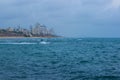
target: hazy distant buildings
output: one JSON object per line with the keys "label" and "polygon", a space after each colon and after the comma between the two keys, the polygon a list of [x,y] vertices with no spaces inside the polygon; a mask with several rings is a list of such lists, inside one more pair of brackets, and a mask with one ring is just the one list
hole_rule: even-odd
{"label": "hazy distant buildings", "polygon": [[14,31],[14,28],[10,27],[9,28],[8,26],[7,31]]}
{"label": "hazy distant buildings", "polygon": [[43,36],[52,35],[52,31],[48,29],[47,28],[45,25],[42,25],[38,23],[34,26],[36,27],[31,27],[31,33],[34,35],[38,35],[39,37],[39,35]]}
{"label": "hazy distant buildings", "polygon": [[[36,23],[35,26],[30,26],[30,29],[25,29],[20,26],[16,27],[18,28],[9,27],[5,29],[0,29],[0,31],[5,33],[6,31],[8,35],[9,32],[13,32],[11,33],[16,35],[20,34],[18,35],[23,35],[27,37],[35,37],[33,36],[37,37],[41,37],[50,36],[48,37],[52,36],[50,37],[55,36],[54,30],[53,29],[49,29],[44,25],[42,25],[38,23]],[[10,35],[10,34],[9,33],[9,35]]]}

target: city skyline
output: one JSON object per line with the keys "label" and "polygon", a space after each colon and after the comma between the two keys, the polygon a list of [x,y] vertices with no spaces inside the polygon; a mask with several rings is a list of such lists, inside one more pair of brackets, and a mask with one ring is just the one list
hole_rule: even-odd
{"label": "city skyline", "polygon": [[42,25],[39,23],[37,23],[33,26],[28,27],[30,28],[25,28],[20,26],[14,27],[12,27],[0,28],[0,36],[4,36],[2,37],[7,36],[19,36],[17,37],[21,36],[32,37],[56,37],[54,36],[58,37],[57,36],[54,31],[53,29],[50,29],[45,26],[46,25]]}

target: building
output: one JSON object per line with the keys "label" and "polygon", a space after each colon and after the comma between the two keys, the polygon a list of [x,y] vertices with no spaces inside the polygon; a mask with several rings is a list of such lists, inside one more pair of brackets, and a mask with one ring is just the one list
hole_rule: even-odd
{"label": "building", "polygon": [[47,26],[42,25],[38,23],[34,26],[36,27],[31,27],[31,33],[34,35],[44,35],[48,33],[48,31],[46,27]]}
{"label": "building", "polygon": [[10,27],[9,28],[8,26],[7,31],[14,31],[14,28]]}

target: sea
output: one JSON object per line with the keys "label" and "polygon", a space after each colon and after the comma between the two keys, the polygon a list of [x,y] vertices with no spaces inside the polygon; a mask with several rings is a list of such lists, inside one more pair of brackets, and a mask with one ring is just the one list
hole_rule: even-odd
{"label": "sea", "polygon": [[1,38],[0,41],[0,80],[120,80],[120,38]]}

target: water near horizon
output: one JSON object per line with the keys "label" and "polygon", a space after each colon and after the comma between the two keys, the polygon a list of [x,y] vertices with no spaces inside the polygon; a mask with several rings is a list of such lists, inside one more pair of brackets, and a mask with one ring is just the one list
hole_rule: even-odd
{"label": "water near horizon", "polygon": [[43,41],[42,43],[40,38],[18,38],[14,39],[0,39],[0,80],[120,80],[120,39],[108,38],[82,38],[84,39],[78,38],[58,38],[44,39],[44,43]]}

